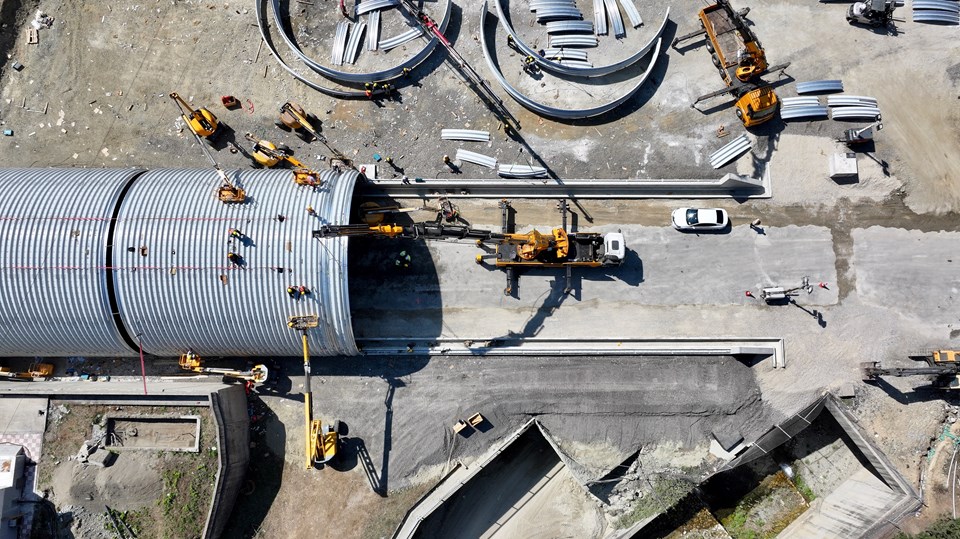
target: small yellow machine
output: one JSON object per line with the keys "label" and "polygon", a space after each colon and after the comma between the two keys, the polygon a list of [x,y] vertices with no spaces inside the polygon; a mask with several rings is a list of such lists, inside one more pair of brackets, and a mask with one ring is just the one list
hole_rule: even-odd
{"label": "small yellow machine", "polygon": [[317,315],[308,316],[293,316],[288,319],[288,327],[301,332],[304,363],[305,451],[305,469],[310,469],[330,461],[337,455],[341,426],[339,421],[325,425],[318,419],[313,419],[312,412],[311,374],[307,331],[320,325]]}
{"label": "small yellow machine", "polygon": [[181,116],[184,121],[196,135],[210,139],[216,137],[220,126],[217,118],[212,112],[205,108],[199,108],[195,109],[188,104],[178,93],[173,92],[168,95],[177,105],[181,112]]}
{"label": "small yellow machine", "polygon": [[30,365],[26,371],[20,372],[14,371],[6,367],[0,367],[0,378],[23,380],[49,379],[53,375],[54,367],[52,364],[41,363],[35,362]]}
{"label": "small yellow machine", "polygon": [[204,374],[213,374],[246,381],[251,381],[257,384],[261,384],[267,381],[269,373],[268,369],[265,365],[259,364],[255,365],[250,371],[242,371],[231,369],[204,367],[200,356],[191,351],[180,356],[179,363],[182,370]]}

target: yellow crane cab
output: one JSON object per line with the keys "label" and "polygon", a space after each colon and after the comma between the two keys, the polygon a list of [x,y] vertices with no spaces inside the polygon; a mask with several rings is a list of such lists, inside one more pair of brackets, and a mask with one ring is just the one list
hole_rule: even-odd
{"label": "yellow crane cab", "polygon": [[769,86],[762,86],[764,87],[754,89],[742,95],[737,101],[735,105],[736,116],[742,121],[745,127],[751,127],[762,123],[768,120],[775,115],[778,109],[779,101],[773,89]]}

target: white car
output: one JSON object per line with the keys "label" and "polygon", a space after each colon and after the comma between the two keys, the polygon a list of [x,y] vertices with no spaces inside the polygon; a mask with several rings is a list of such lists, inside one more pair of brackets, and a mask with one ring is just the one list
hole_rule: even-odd
{"label": "white car", "polygon": [[707,209],[687,208],[680,208],[673,211],[672,216],[672,226],[678,230],[685,231],[712,230],[720,230],[726,228],[729,223],[727,212],[722,209],[711,208]]}

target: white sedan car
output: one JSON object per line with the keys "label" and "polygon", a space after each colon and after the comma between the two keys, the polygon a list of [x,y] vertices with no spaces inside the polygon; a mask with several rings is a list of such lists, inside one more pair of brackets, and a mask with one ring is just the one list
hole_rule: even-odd
{"label": "white sedan car", "polygon": [[672,216],[672,226],[678,230],[685,231],[712,230],[720,230],[726,228],[729,222],[726,210],[713,208],[709,209],[685,208],[680,208],[673,211]]}

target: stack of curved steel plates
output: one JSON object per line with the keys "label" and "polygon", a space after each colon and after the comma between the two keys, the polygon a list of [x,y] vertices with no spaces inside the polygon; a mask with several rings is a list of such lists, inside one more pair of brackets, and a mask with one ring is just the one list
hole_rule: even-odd
{"label": "stack of curved steel plates", "polygon": [[372,51],[376,51],[378,48],[380,29],[380,10],[369,12],[367,23],[368,30],[367,35],[367,50]]}
{"label": "stack of curved steel plates", "polygon": [[583,16],[579,9],[574,6],[549,6],[537,9],[537,21],[540,22],[549,20],[566,19],[582,19]]}
{"label": "stack of curved steel plates", "polygon": [[917,22],[931,23],[932,22],[952,25],[956,25],[960,24],[960,3],[954,0],[914,0],[912,5],[913,11],[912,21]]}
{"label": "stack of curved steel plates", "polygon": [[875,121],[881,120],[881,115],[879,107],[863,106],[843,106],[834,108],[831,111],[833,119],[869,119]]}
{"label": "stack of curved steel plates", "polygon": [[780,99],[781,106],[780,115],[783,120],[808,118],[815,117],[825,117],[829,114],[827,107],[821,105],[818,98],[814,96],[808,96],[804,97],[788,97]]}
{"label": "stack of curved steel plates", "polygon": [[841,80],[819,80],[817,81],[812,81],[796,83],[796,89],[798,94],[835,92],[843,92],[843,85]]}
{"label": "stack of curved steel plates", "polygon": [[719,169],[742,155],[750,149],[751,144],[745,133],[738,137],[726,145],[712,153],[709,157],[709,162],[714,169]]}
{"label": "stack of curved steel plates", "polygon": [[832,95],[827,97],[827,104],[831,107],[854,106],[871,106],[876,107],[878,103],[876,98],[870,97],[841,94],[839,95]]}

